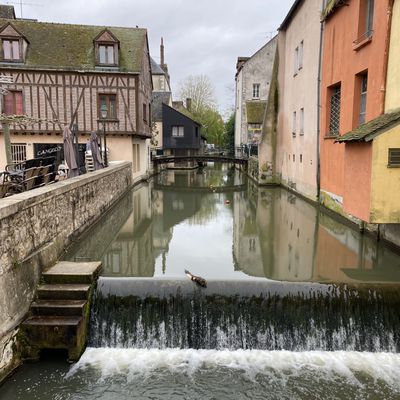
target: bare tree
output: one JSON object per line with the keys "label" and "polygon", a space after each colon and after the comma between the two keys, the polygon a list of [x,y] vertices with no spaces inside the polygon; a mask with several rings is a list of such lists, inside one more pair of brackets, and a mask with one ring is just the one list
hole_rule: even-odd
{"label": "bare tree", "polygon": [[207,108],[216,109],[217,105],[215,94],[215,90],[213,85],[208,76],[204,75],[191,75],[186,78],[180,82],[178,92],[178,98],[184,102],[189,97],[192,101],[192,112],[196,113],[201,111],[202,109]]}

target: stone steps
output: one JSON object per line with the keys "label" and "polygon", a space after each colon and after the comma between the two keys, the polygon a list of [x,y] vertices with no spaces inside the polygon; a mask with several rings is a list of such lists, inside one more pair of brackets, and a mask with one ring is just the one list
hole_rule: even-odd
{"label": "stone steps", "polygon": [[84,308],[88,300],[40,300],[38,299],[31,304],[31,310],[34,315],[43,316],[83,316],[84,312]]}
{"label": "stone steps", "polygon": [[37,291],[37,298],[32,304],[28,318],[22,323],[20,331],[25,343],[25,358],[39,358],[41,349],[68,349],[68,360],[78,360],[85,347],[89,318],[89,310],[92,290],[101,268],[101,262],[85,262],[81,263],[65,262],[59,262],[42,274],[44,284],[40,285]]}
{"label": "stone steps", "polygon": [[101,265],[101,262],[71,262],[63,261],[56,264],[47,271],[42,273],[42,276],[45,283],[52,284],[62,284],[66,283],[71,284],[75,283],[84,284],[82,283],[90,284],[97,279]]}
{"label": "stone steps", "polygon": [[44,284],[38,287],[37,295],[38,299],[47,300],[88,300],[89,291],[92,285],[86,284]]}

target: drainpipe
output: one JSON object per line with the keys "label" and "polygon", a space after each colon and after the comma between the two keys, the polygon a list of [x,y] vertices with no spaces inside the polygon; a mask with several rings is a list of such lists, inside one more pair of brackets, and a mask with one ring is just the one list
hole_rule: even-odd
{"label": "drainpipe", "polygon": [[383,114],[385,111],[386,87],[387,77],[388,63],[390,43],[390,38],[392,18],[393,10],[394,0],[390,0],[388,5],[387,14],[386,36],[385,41],[384,66],[383,66],[381,92],[382,94],[380,114]]}
{"label": "drainpipe", "polygon": [[321,110],[321,85],[322,63],[323,40],[324,24],[323,19],[320,23],[320,32],[319,55],[318,73],[317,92],[317,172],[316,176],[317,190],[317,198],[319,204],[320,202],[320,132]]}

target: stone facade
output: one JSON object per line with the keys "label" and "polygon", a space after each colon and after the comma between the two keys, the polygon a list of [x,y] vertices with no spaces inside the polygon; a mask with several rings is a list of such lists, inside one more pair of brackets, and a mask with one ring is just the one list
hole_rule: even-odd
{"label": "stone facade", "polygon": [[[276,46],[276,37],[271,40],[255,53],[252,57],[248,58],[240,57],[237,64],[236,83],[236,98],[235,121],[235,144],[236,154],[241,153],[243,146],[253,143],[258,144],[257,133],[261,136],[261,132],[263,119],[263,112],[256,112],[255,114],[261,114],[261,120],[254,114],[250,123],[248,112],[249,106],[253,107],[258,105],[265,110],[265,103],[268,98],[269,93]],[[258,131],[250,130],[251,125]],[[259,85],[257,89],[254,85]],[[254,126],[259,124],[259,127]]]}
{"label": "stone facade", "polygon": [[131,164],[127,162],[111,163],[109,168],[19,194],[0,200],[0,358],[0,380],[7,374],[15,361],[15,355],[10,355],[14,348],[13,343],[15,329],[24,318],[34,297],[36,288],[42,271],[52,265],[71,241],[98,219],[132,184]]}

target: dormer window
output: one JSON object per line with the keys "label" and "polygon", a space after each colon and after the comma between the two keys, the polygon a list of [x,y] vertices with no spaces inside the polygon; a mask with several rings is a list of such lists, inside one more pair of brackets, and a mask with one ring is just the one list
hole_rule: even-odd
{"label": "dormer window", "polygon": [[119,62],[119,41],[108,29],[104,29],[94,40],[96,56],[96,64],[100,66],[118,66]]}
{"label": "dormer window", "polygon": [[9,39],[3,39],[2,41],[3,55],[3,59],[9,61],[20,61],[21,59],[21,55],[20,42],[19,40]]}
{"label": "dormer window", "polygon": [[99,43],[99,63],[102,64],[109,64],[113,65],[115,64],[114,47],[113,45],[100,45]]}
{"label": "dormer window", "polygon": [[19,32],[14,27],[11,23],[8,23],[0,29],[1,59],[0,61],[9,62],[23,62],[25,58],[27,48],[29,43],[25,37]]}

